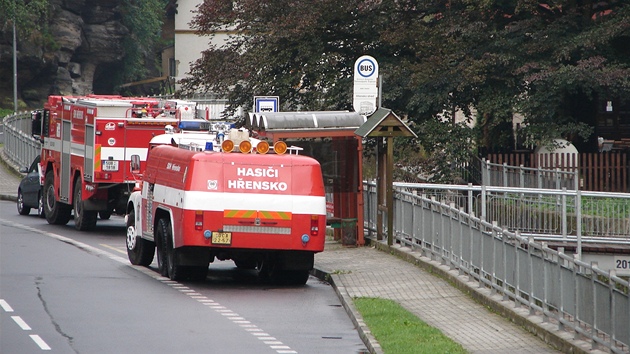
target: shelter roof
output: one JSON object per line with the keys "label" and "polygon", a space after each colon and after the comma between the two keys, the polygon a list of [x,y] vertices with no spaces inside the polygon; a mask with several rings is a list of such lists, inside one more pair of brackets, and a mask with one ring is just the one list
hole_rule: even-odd
{"label": "shelter roof", "polygon": [[364,138],[367,137],[395,137],[400,136],[413,137],[417,138],[417,135],[393,112],[389,109],[380,107],[374,112],[363,125],[356,129],[355,134]]}

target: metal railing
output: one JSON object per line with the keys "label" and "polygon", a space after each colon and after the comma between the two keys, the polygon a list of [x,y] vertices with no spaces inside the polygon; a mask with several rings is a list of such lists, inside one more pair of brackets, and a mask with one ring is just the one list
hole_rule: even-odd
{"label": "metal railing", "polygon": [[7,116],[3,119],[4,133],[4,145],[3,150],[5,155],[14,165],[22,167],[28,167],[33,162],[34,158],[41,153],[41,142],[31,136],[32,123],[31,112],[21,112],[17,114]]}
{"label": "metal railing", "polygon": [[[557,324],[558,328],[572,330],[575,335],[590,339],[593,349],[602,346],[615,353],[628,353],[630,342],[630,312],[629,281],[617,276],[614,270],[604,272],[595,265],[583,262],[578,258],[547,247],[545,242],[536,241],[534,237],[525,237],[519,230],[511,231],[496,222],[492,223],[485,221],[493,212],[488,210],[486,203],[492,203],[492,199],[505,191],[482,191],[481,187],[442,185],[426,185],[413,191],[408,184],[395,184],[394,213],[394,234],[396,241],[469,277],[469,279],[502,295],[504,299],[514,301],[516,307],[526,306],[532,315],[541,315],[545,321]],[[377,216],[376,184],[364,182],[364,228],[370,232],[376,231]],[[567,198],[570,191],[555,191],[554,197]],[[517,196],[526,194],[524,190],[508,192]]]}
{"label": "metal railing", "polygon": [[484,158],[481,162],[482,185],[491,186],[549,189],[560,189],[565,188],[571,190],[579,190],[579,179],[577,167],[572,171],[563,170],[559,168],[554,169],[530,168],[521,166],[512,166],[505,164],[498,164],[489,162]]}
{"label": "metal railing", "polygon": [[494,187],[490,186],[456,185],[446,185],[419,183],[394,183],[395,189],[435,199],[447,205],[452,203],[469,214],[487,221],[494,221],[506,230],[513,232],[517,231],[526,236],[531,236],[541,240],[558,239],[578,239],[587,242],[630,244],[630,194],[568,190]]}

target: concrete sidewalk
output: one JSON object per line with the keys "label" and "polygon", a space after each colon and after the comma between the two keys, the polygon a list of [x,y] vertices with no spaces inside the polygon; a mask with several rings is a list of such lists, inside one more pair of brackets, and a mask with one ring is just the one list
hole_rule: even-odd
{"label": "concrete sidewalk", "polygon": [[[364,247],[346,247],[337,242],[327,242],[325,251],[316,255],[314,275],[332,284],[347,312],[357,327],[370,353],[384,353],[354,307],[352,299],[356,297],[376,297],[394,300],[428,324],[439,329],[446,335],[459,343],[471,353],[495,354],[540,353],[604,353],[598,350],[590,350],[590,345],[584,341],[574,339],[572,333],[558,330],[558,326],[543,322],[541,317],[529,315],[529,310],[515,308],[514,303],[491,294],[489,290],[480,288],[476,282],[469,282],[468,278],[406,248],[398,246],[389,247],[386,243],[370,240],[369,245]],[[2,148],[0,148],[0,199],[16,201],[20,175],[15,171],[18,167],[7,163]]]}

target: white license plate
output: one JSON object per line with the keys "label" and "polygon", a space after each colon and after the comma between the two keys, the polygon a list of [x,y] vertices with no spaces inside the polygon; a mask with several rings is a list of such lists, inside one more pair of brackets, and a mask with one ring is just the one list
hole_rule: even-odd
{"label": "white license plate", "polygon": [[106,160],[102,162],[102,170],[105,171],[118,171],[119,167],[119,161]]}

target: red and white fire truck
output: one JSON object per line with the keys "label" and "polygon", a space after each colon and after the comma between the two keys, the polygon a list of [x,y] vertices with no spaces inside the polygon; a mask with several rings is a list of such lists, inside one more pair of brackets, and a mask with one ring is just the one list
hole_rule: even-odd
{"label": "red and white fire truck", "polygon": [[36,132],[42,141],[41,162],[43,173],[43,200],[46,219],[51,224],[66,224],[74,214],[75,227],[79,230],[88,230],[96,226],[97,214],[106,219],[113,213],[124,214],[128,198],[136,183],[135,177],[131,172],[132,156],[137,156],[134,162],[144,168],[149,142],[155,135],[163,134],[166,125],[177,127],[179,116],[165,111],[157,99],[96,95],[78,97],[50,96],[43,110],[38,116],[41,122],[34,122],[34,127],[40,124]]}
{"label": "red and white fire truck", "polygon": [[159,273],[172,279],[205,279],[210,263],[216,260],[233,260],[238,268],[258,269],[260,275],[272,280],[293,284],[305,284],[314,263],[314,255],[324,250],[326,223],[326,201],[320,164],[313,158],[287,152],[286,144],[280,142],[271,148],[267,142],[260,141],[253,147],[246,131],[231,129],[223,142],[212,134],[200,139],[191,134],[166,134],[153,140],[142,179],[141,189],[131,194],[127,208],[127,252],[131,264],[147,266],[151,264],[156,252]]}

